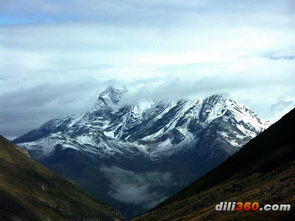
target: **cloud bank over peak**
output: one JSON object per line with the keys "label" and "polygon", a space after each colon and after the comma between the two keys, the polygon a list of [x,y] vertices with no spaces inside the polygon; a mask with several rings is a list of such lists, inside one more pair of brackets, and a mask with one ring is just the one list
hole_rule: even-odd
{"label": "cloud bank over peak", "polygon": [[[18,136],[38,126],[50,118],[81,112],[91,106],[99,92],[111,85],[118,86],[126,86],[131,95],[125,102],[134,102],[156,98],[171,99],[194,96],[207,96],[213,93],[226,93],[238,101],[247,105],[264,118],[274,118],[270,107],[286,96],[294,97],[294,74],[295,66],[294,59],[295,32],[293,28],[295,19],[294,12],[294,1],[288,0],[277,1],[273,0],[261,1],[248,0],[240,2],[221,0],[200,1],[192,0],[181,1],[177,0],[144,1],[130,0],[111,0],[107,1],[81,0],[29,0],[23,1],[12,0],[0,3],[1,14],[0,19],[0,134],[7,136]],[[19,124],[14,126],[15,119]]]}

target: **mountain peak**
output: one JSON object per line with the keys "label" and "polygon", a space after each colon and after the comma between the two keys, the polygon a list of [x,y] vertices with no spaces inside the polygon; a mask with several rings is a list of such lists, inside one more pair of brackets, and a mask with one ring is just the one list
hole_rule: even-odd
{"label": "mountain peak", "polygon": [[118,104],[122,97],[127,91],[127,90],[125,87],[121,88],[116,88],[112,86],[109,86],[109,87],[100,93],[97,100],[96,107],[112,107],[117,104]]}
{"label": "mountain peak", "polygon": [[205,98],[204,100],[208,102],[213,103],[224,101],[227,99],[227,95],[220,93],[216,94],[213,94]]}

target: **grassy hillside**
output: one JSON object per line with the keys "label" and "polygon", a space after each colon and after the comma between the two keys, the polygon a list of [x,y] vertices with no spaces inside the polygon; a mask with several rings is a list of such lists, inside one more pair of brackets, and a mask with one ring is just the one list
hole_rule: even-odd
{"label": "grassy hillside", "polygon": [[92,198],[77,188],[71,183],[62,178],[43,166],[29,158],[27,152],[13,144],[4,138],[0,136],[0,220],[10,221],[11,220],[25,221],[50,220],[54,221],[65,220],[84,220],[115,221],[122,220],[121,216],[116,211]]}
{"label": "grassy hillside", "polygon": [[253,221],[258,220],[264,221],[271,220],[292,220],[295,216],[293,207],[290,212],[219,212],[215,211],[215,205],[220,202],[225,201],[240,201],[244,202],[248,201],[252,202],[257,201],[261,204],[271,204],[290,203],[294,207],[295,198],[295,108],[280,120],[264,132],[252,140],[239,151],[223,163],[177,194],[159,205],[148,213],[134,219],[135,221],[160,220],[174,221],[197,220],[249,220]]}

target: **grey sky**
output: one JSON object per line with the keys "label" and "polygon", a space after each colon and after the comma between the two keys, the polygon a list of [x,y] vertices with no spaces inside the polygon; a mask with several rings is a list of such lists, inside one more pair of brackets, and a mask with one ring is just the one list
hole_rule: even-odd
{"label": "grey sky", "polygon": [[109,85],[126,86],[130,93],[126,100],[133,102],[145,99],[163,98],[202,97],[218,92],[225,93],[239,102],[246,104],[261,116],[268,119],[275,119],[295,105],[295,60],[294,1],[280,0],[261,1],[253,0],[238,1],[230,0],[201,1],[195,0],[109,0],[105,1],[89,0],[58,0],[11,0],[0,2],[0,134],[7,136],[17,136],[39,126],[48,119],[84,111],[92,105],[98,93]]}

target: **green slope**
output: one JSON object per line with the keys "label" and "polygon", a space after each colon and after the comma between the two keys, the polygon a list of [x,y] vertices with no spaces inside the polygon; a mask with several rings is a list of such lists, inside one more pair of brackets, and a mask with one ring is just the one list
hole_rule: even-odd
{"label": "green slope", "polygon": [[257,201],[261,204],[271,204],[290,203],[293,207],[295,199],[295,108],[279,121],[245,145],[242,149],[223,163],[177,194],[159,205],[148,213],[134,219],[135,221],[158,220],[180,221],[191,220],[265,220],[291,220],[295,217],[294,208],[289,212],[219,212],[215,211],[215,205],[220,202],[231,201],[253,202]]}
{"label": "green slope", "polygon": [[71,220],[91,220],[114,221],[123,220],[120,215],[114,210],[90,197],[90,196],[78,189],[72,184],[38,163],[29,158],[27,152],[0,136],[0,220],[7,221],[11,220],[30,221],[44,220],[48,221]]}

